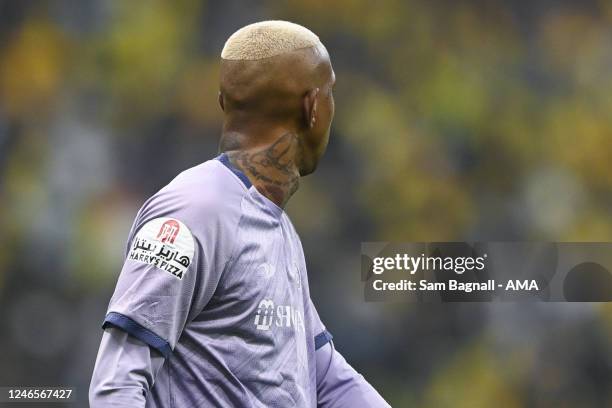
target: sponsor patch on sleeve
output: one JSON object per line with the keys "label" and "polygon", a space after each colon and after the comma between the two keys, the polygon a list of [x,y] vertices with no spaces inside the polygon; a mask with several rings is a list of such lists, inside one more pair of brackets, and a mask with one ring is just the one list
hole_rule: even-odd
{"label": "sponsor patch on sleeve", "polygon": [[192,234],[185,224],[178,220],[173,218],[162,217],[149,221],[141,228],[132,241],[128,255],[128,259],[139,262],[151,265],[159,269],[167,272],[181,280],[184,276],[193,260],[194,254],[194,242]]}

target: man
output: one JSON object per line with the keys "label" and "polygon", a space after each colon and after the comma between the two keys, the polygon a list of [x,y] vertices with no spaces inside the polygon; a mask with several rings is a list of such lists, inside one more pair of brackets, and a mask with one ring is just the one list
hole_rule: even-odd
{"label": "man", "polygon": [[382,398],[343,358],[336,350],[311,301],[303,252],[299,239],[283,208],[298,186],[299,178],[313,172],[327,145],[334,108],[332,89],[335,79],[327,52],[317,36],[302,26],[282,21],[266,21],[241,28],[228,39],[223,50],[219,102],[225,114],[220,156],[183,172],[146,202],[139,212],[129,235],[126,258],[104,322],[104,332],[89,391],[91,407],[388,407]]}

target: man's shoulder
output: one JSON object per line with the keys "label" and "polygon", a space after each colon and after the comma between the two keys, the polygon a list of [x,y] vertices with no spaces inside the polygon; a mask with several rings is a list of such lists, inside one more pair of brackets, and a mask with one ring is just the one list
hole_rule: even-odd
{"label": "man's shoulder", "polygon": [[223,164],[214,159],[190,168],[182,172],[145,202],[138,214],[140,223],[159,217],[169,217],[176,218],[187,225],[193,231],[204,229],[213,224],[231,224],[238,221],[241,213],[241,202],[247,191],[240,183],[233,174],[224,168]]}
{"label": "man's shoulder", "polygon": [[217,159],[212,159],[183,171],[178,175],[159,192],[171,193],[184,199],[189,203],[193,205],[199,205],[210,206],[231,204],[240,199],[245,195],[247,191],[237,178]]}

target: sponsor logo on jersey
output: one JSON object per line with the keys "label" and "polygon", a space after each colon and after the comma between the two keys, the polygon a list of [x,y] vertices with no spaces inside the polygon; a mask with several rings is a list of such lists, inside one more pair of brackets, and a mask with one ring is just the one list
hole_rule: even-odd
{"label": "sponsor logo on jersey", "polygon": [[267,331],[274,327],[281,328],[292,328],[297,331],[301,332],[305,332],[303,316],[301,311],[290,305],[275,305],[274,301],[270,299],[264,299],[259,302],[258,308],[255,316],[254,323],[257,329],[263,331]]}
{"label": "sponsor logo on jersey", "polygon": [[180,221],[175,219],[162,217],[152,220],[146,223],[139,231],[133,240],[128,255],[128,259],[139,262],[151,265],[161,270],[169,273],[178,279],[182,279],[192,262],[194,254],[194,244],[193,237],[187,226]]}
{"label": "sponsor logo on jersey", "polygon": [[180,227],[179,222],[173,219],[164,222],[161,227],[157,236],[158,240],[163,243],[167,242],[173,244],[175,241],[179,231],[180,231]]}

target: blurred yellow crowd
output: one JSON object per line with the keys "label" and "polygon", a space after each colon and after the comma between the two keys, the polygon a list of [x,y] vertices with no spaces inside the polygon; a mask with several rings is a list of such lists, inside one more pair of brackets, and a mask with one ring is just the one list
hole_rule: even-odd
{"label": "blurred yellow crowd", "polygon": [[[387,352],[348,344],[347,354],[394,406],[442,407],[601,406],[612,403],[612,309],[607,305],[547,305],[537,313],[528,312],[534,306],[436,305],[384,305],[371,312],[359,297],[359,241],[539,240],[544,241],[611,241],[612,229],[612,3],[604,1],[551,3],[547,6],[517,1],[321,1],[202,2],[193,0],[133,2],[100,0],[85,2],[5,2],[0,12],[0,303],[8,315],[15,297],[33,289],[76,303],[95,295],[102,312],[119,270],[131,221],[142,201],[183,169],[215,156],[222,118],[217,103],[219,56],[225,38],[242,25],[261,19],[286,19],[305,25],[317,33],[329,49],[337,76],[336,113],[329,153],[318,174],[305,179],[289,208],[309,258],[313,297],[325,298],[325,284],[335,288],[352,281],[341,297],[345,309],[357,304],[354,319],[380,324],[387,338]],[[342,309],[330,301],[322,301],[321,312],[332,328],[342,325]],[[66,378],[89,376],[89,361],[76,363]],[[339,330],[338,346],[360,330],[357,325]],[[96,336],[81,341],[94,364]],[[337,257],[337,270],[321,270],[328,257]],[[454,330],[468,319],[481,320],[468,331]],[[27,355],[10,337],[3,344]],[[0,366],[0,379],[9,379],[8,366]]]}

